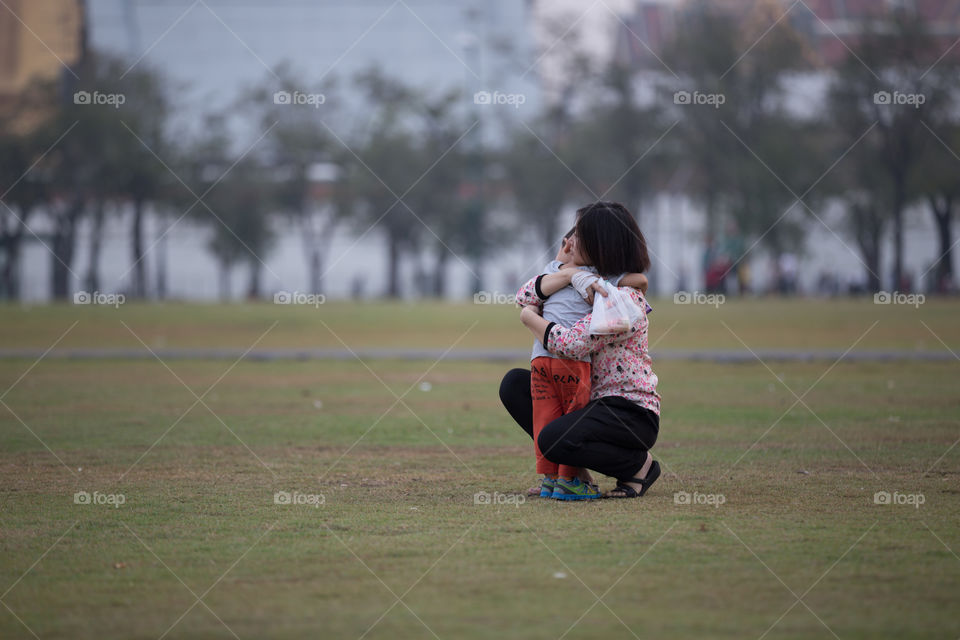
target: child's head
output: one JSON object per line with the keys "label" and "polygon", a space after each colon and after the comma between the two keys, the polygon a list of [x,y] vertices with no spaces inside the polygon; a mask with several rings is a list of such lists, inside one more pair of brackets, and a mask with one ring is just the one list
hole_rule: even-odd
{"label": "child's head", "polygon": [[585,263],[594,266],[600,274],[608,276],[624,273],[643,273],[651,266],[645,239],[632,215],[621,203],[599,201],[577,210],[577,221],[573,238],[575,247]]}
{"label": "child's head", "polygon": [[580,251],[576,239],[576,227],[572,227],[564,236],[562,240],[561,247],[556,259],[564,263],[582,266],[589,264]]}

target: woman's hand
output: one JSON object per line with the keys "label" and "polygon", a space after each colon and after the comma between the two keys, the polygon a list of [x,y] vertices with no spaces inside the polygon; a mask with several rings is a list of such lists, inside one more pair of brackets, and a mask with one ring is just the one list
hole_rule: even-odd
{"label": "woman's hand", "polygon": [[594,294],[599,293],[603,297],[608,297],[608,293],[606,289],[601,285],[599,281],[595,281],[597,282],[593,282],[587,290],[587,295],[586,300],[588,304],[592,305],[594,301]]}
{"label": "woman's hand", "polygon": [[571,285],[588,303],[592,305],[594,300],[594,294],[599,293],[605,297],[608,295],[606,290],[600,283],[600,278],[591,272],[578,269],[571,277]]}

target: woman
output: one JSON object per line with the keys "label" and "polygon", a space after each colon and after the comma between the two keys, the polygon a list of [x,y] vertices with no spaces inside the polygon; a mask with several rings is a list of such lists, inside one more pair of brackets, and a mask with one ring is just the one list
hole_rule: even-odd
{"label": "woman", "polygon": [[[583,408],[565,415],[546,425],[540,433],[537,444],[546,457],[555,463],[594,470],[617,479],[616,487],[604,495],[611,498],[631,498],[643,496],[660,474],[660,467],[649,452],[658,436],[660,400],[648,350],[646,300],[636,289],[623,288],[644,311],[626,333],[594,337],[589,334],[590,314],[568,329],[548,322],[539,314],[543,300],[569,284],[577,269],[565,269],[530,280],[521,288],[517,298],[525,304],[520,319],[548,351],[564,358],[576,358],[590,354],[592,372],[591,401]],[[579,249],[601,273],[645,272],[650,264],[645,240],[630,212],[619,203],[598,202],[578,210],[576,233]],[[501,400],[513,418],[532,436],[532,411],[529,370],[515,369],[506,374],[500,388]]]}

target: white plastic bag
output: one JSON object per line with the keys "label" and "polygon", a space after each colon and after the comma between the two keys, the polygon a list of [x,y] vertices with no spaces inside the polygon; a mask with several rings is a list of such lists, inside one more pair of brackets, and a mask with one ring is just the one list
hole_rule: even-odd
{"label": "white plastic bag", "polygon": [[616,287],[605,280],[601,280],[602,285],[608,293],[607,297],[595,292],[592,315],[589,330],[590,335],[605,335],[622,333],[628,331],[639,318],[642,311],[629,295],[623,293]]}

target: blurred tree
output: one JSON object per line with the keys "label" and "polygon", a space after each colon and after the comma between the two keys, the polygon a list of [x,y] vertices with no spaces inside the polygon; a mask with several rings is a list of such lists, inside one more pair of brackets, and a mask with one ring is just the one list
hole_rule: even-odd
{"label": "blurred tree", "polygon": [[[673,114],[681,121],[669,147],[677,165],[692,168],[692,189],[706,210],[706,244],[716,246],[724,218],[734,222],[739,234],[756,237],[776,254],[801,244],[804,228],[797,220],[784,216],[817,177],[818,167],[816,147],[808,143],[810,125],[787,110],[786,97],[791,75],[808,67],[801,39],[787,20],[780,20],[783,8],[775,3],[761,3],[744,16],[704,4],[688,8],[675,37],[663,59],[680,78],[679,83],[668,78],[661,89],[664,101],[674,104]],[[747,256],[729,255],[730,269]]]}
{"label": "blurred tree", "polygon": [[63,94],[57,86],[47,87],[44,102],[58,108],[41,135],[50,141],[49,166],[50,195],[46,210],[53,227],[50,245],[52,253],[52,296],[58,299],[68,297],[79,221],[87,212],[94,211],[91,244],[91,261],[84,284],[96,288],[99,284],[97,264],[103,229],[103,217],[107,201],[130,200],[133,210],[131,237],[133,280],[130,285],[130,295],[146,295],[146,275],[143,254],[142,226],[146,204],[158,196],[166,175],[163,165],[154,155],[166,150],[164,134],[167,112],[162,79],[147,67],[141,67],[123,76],[127,66],[111,56],[88,52],[76,69],[79,79]]}
{"label": "blurred tree", "polygon": [[415,95],[413,90],[394,79],[386,77],[379,70],[371,69],[357,76],[357,83],[368,101],[370,115],[357,134],[351,137],[350,160],[344,164],[344,177],[347,193],[354,195],[351,208],[354,219],[364,232],[376,227],[384,232],[387,245],[386,297],[401,297],[400,266],[403,255],[417,248],[423,226],[412,209],[399,199],[420,179],[427,167],[422,165],[415,128],[416,120],[413,110]]}
{"label": "blurred tree", "polygon": [[[148,205],[159,205],[170,184],[170,176],[161,159],[173,157],[173,142],[167,134],[168,121],[170,110],[166,84],[160,75],[142,63],[127,73],[118,89],[125,97],[126,101],[112,126],[117,130],[112,139],[117,142],[118,149],[111,159],[117,163],[109,165],[109,173],[114,176],[118,194],[128,199],[132,207],[131,244],[131,258],[133,266],[133,277],[130,287],[130,295],[144,297],[148,294],[146,264],[144,257],[144,222]],[[126,64],[109,67],[107,77],[120,77]]]}
{"label": "blurred tree", "polygon": [[264,261],[275,240],[269,214],[276,201],[274,195],[275,185],[271,173],[251,154],[234,161],[226,113],[207,114],[201,136],[184,152],[179,171],[190,187],[192,194],[184,195],[179,205],[197,221],[210,229],[211,235],[208,246],[218,265],[219,297],[226,302],[232,298],[231,281],[234,267],[245,262],[249,268],[246,298],[256,299],[262,296],[261,274]]}
{"label": "blurred tree", "polygon": [[498,244],[490,229],[484,199],[485,166],[483,148],[477,136],[478,121],[468,122],[456,111],[463,94],[457,91],[450,91],[438,96],[418,99],[414,107],[422,122],[422,131],[417,148],[417,165],[425,168],[420,180],[413,186],[405,199],[423,220],[426,230],[423,235],[427,245],[432,248],[433,260],[423,292],[439,298],[446,296],[450,258],[454,257],[474,274],[474,288],[478,289],[483,258]]}
{"label": "blurred tree", "polygon": [[924,20],[912,11],[904,9],[892,13],[885,21],[864,24],[864,34],[852,54],[839,67],[830,91],[831,116],[848,144],[852,144],[873,124],[876,128],[859,143],[862,148],[856,155],[863,162],[869,163],[885,177],[882,181],[871,180],[861,187],[881,189],[884,193],[869,198],[891,218],[894,250],[893,287],[900,287],[905,275],[903,265],[904,211],[916,194],[910,190],[923,153],[931,138],[922,123],[949,105],[944,71],[935,68],[942,53],[935,50]]}
{"label": "blurred tree", "polygon": [[[582,31],[578,26],[580,12],[567,12],[546,20],[544,44],[536,58],[554,67],[541,78],[545,104],[536,116],[504,123],[505,142],[493,155],[495,166],[501,170],[503,183],[512,199],[511,208],[518,213],[519,227],[531,230],[545,252],[536,261],[536,267],[553,258],[561,237],[573,223],[573,219],[561,223],[560,214],[571,199],[581,204],[592,201],[600,186],[614,180],[596,167],[612,155],[595,152],[598,132],[591,128],[597,123],[589,114],[596,105],[593,91],[597,83],[592,80],[599,72],[593,59],[587,52]],[[531,71],[528,59],[514,59],[515,72],[524,75]],[[504,53],[512,54],[511,48],[503,46]],[[619,167],[620,173],[627,169],[626,165]],[[619,136],[628,138],[621,130]]]}
{"label": "blurred tree", "polygon": [[269,131],[266,154],[274,168],[273,175],[274,187],[272,196],[279,211],[290,217],[297,226],[303,241],[307,265],[310,291],[318,293],[323,291],[324,261],[329,252],[334,232],[342,224],[349,209],[340,180],[340,164],[345,151],[331,135],[327,123],[336,118],[336,81],[333,77],[318,86],[304,87],[298,79],[305,76],[294,72],[289,65],[284,64],[243,98],[240,107],[259,113],[262,128]]}
{"label": "blurred tree", "polygon": [[248,282],[245,297],[254,301],[262,296],[262,266],[274,240],[268,213],[271,205],[271,190],[273,186],[268,179],[268,172],[251,158],[246,158],[237,163],[222,181],[215,185],[204,199],[207,205],[200,214],[207,218],[213,234],[209,245],[221,266],[221,297],[226,300],[230,298],[229,284],[230,272],[236,263],[246,263],[248,270]]}
{"label": "blurred tree", "polygon": [[47,165],[44,161],[47,147],[56,140],[47,140],[52,128],[47,124],[42,124],[35,129],[25,131],[14,126],[13,121],[17,119],[24,108],[32,110],[29,100],[21,100],[10,119],[0,123],[0,190],[0,229],[0,299],[20,299],[19,271],[22,242],[27,231],[29,218],[48,200],[50,187]]}
{"label": "blurred tree", "polygon": [[[861,262],[864,268],[863,285],[867,291],[875,292],[881,289],[881,276],[882,241],[890,221],[888,192],[885,188],[885,178],[876,168],[872,145],[861,143],[848,150],[846,155],[817,189],[826,198],[833,198],[844,210],[843,224],[854,239],[861,256]],[[838,143],[832,146],[831,151],[838,156],[844,151],[841,147],[846,140],[840,137]],[[830,110],[826,117],[831,118],[834,111]],[[858,284],[855,289],[862,288]]]}
{"label": "blurred tree", "polygon": [[960,122],[945,121],[938,124],[930,133],[938,138],[937,143],[932,144],[921,160],[916,179],[916,191],[925,197],[933,217],[938,239],[938,250],[937,257],[933,265],[934,275],[933,291],[944,293],[953,291],[956,285],[953,261],[953,221],[955,213],[960,206],[960,136]]}
{"label": "blurred tree", "polygon": [[571,169],[589,185],[585,197],[592,200],[599,196],[606,200],[620,201],[642,219],[642,199],[655,183],[654,177],[661,166],[666,145],[661,147],[659,143],[672,124],[664,119],[664,111],[657,100],[640,100],[639,94],[643,81],[636,70],[614,61],[591,75],[598,80],[591,82],[585,81],[570,90],[581,94],[582,101],[589,105],[578,117],[572,129],[573,135]]}
{"label": "blurred tree", "polygon": [[[573,161],[573,145],[558,134],[545,133],[552,139],[550,143],[544,142],[541,135],[520,126],[509,137],[509,143],[502,152],[500,159],[515,202],[514,206],[524,224],[534,231],[546,253],[557,247],[559,239],[568,229],[559,227],[559,213],[572,194],[576,180],[564,165]],[[544,126],[534,123],[534,127],[543,131],[556,130],[557,124]],[[543,121],[549,122],[552,117],[548,115]],[[552,259],[552,254],[546,259]]]}

